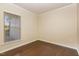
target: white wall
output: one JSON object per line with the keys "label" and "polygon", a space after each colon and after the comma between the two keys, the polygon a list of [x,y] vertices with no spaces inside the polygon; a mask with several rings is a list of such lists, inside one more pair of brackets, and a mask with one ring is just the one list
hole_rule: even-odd
{"label": "white wall", "polygon": [[[9,49],[11,49],[15,47],[19,46],[23,44],[26,44],[35,40],[37,36],[37,15],[20,7],[15,5],[16,4],[11,4],[7,3],[9,4],[0,4],[0,52],[5,51]],[[7,43],[7,46],[4,42],[4,30],[3,32],[4,28],[4,21],[3,12],[7,12],[10,13],[21,16],[21,41],[18,41]],[[11,43],[11,44],[10,45],[10,43]]]}
{"label": "white wall", "polygon": [[76,4],[70,4],[72,5],[68,5],[64,7],[59,8],[55,10],[53,10],[43,13],[39,15],[39,36],[40,40],[42,40],[57,44],[62,45],[73,48],[77,48],[77,8]]}

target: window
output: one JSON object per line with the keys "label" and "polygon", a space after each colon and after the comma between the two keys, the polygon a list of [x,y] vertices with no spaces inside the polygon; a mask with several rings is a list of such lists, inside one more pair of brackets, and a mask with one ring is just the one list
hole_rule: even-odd
{"label": "window", "polygon": [[20,26],[21,22],[19,21],[21,21],[21,17],[17,15],[12,14],[5,12],[4,13],[4,41],[7,42],[16,40],[20,40],[20,28],[21,30]]}

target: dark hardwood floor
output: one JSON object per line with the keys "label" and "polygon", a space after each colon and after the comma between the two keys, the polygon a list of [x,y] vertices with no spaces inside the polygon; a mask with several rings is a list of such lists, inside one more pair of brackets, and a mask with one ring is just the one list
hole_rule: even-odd
{"label": "dark hardwood floor", "polygon": [[5,56],[78,56],[78,54],[76,50],[74,49],[69,48],[61,46],[54,44],[50,44],[50,43],[37,40],[38,41],[33,42],[23,46],[19,47],[15,49],[13,49],[9,51],[2,53],[0,55]]}

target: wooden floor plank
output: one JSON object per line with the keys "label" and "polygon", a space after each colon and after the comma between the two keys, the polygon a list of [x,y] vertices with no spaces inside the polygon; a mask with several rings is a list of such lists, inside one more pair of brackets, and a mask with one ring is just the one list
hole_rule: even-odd
{"label": "wooden floor plank", "polygon": [[78,56],[78,54],[76,50],[74,49],[69,48],[61,46],[54,44],[50,44],[50,43],[38,40],[36,41],[23,46],[13,49],[9,51],[5,52],[1,54],[0,55],[7,56]]}

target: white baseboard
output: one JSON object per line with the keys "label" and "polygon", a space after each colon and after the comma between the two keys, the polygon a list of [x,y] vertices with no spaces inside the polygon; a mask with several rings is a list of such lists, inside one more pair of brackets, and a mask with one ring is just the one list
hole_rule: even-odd
{"label": "white baseboard", "polygon": [[79,56],[79,49],[77,49],[78,54]]}
{"label": "white baseboard", "polygon": [[60,45],[61,46],[70,48],[78,50],[77,47],[68,46],[63,44],[58,43],[45,40],[40,40],[40,39],[38,40],[43,41],[53,44]]}
{"label": "white baseboard", "polygon": [[[34,40],[29,42],[25,41],[21,41],[23,40],[14,42],[7,43],[5,44],[0,46],[0,53],[6,52],[7,51],[21,46],[29,43],[34,42]],[[35,39],[35,41],[36,41],[36,40]]]}

